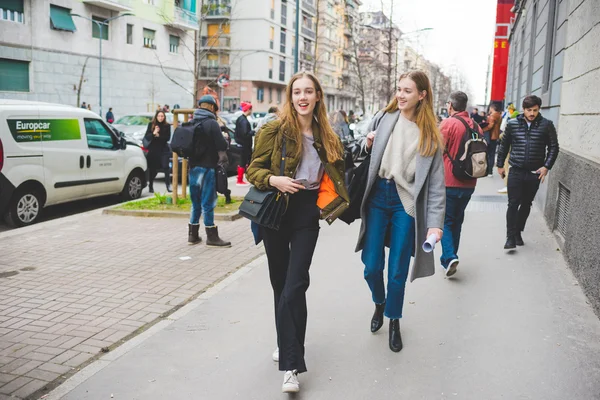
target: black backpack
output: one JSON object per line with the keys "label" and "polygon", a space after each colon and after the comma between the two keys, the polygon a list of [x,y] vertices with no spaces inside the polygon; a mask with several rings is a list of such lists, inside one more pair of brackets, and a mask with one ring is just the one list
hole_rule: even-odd
{"label": "black backpack", "polygon": [[476,123],[472,129],[464,119],[456,115],[452,117],[461,121],[466,129],[465,133],[462,138],[455,159],[450,155],[447,148],[445,151],[449,158],[452,164],[452,172],[455,177],[461,180],[470,180],[480,178],[487,175],[487,144],[482,136],[476,129]]}
{"label": "black backpack", "polygon": [[191,121],[182,123],[174,131],[170,145],[172,151],[176,153],[181,157],[187,157],[194,156],[194,133],[197,127],[201,126],[202,123],[193,120]]}

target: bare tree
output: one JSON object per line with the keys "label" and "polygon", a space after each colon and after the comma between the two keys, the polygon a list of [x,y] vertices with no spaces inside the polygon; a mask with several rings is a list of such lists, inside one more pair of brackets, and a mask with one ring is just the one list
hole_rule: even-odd
{"label": "bare tree", "polygon": [[85,71],[87,63],[90,57],[88,55],[85,59],[83,64],[79,82],[77,86],[76,84],[74,88],[77,92],[76,108],[77,107],[79,107],[81,103],[81,93],[82,87],[84,82],[87,82],[87,79],[85,79]]}

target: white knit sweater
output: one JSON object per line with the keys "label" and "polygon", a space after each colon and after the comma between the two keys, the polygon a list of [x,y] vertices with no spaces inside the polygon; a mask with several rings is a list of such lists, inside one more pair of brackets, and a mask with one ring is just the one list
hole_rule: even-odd
{"label": "white knit sweater", "polygon": [[379,171],[379,175],[381,178],[393,180],[396,184],[399,197],[407,214],[413,217],[415,216],[414,184],[415,178],[417,149],[419,140],[420,131],[417,125],[413,122],[400,115],[392,133],[386,146]]}

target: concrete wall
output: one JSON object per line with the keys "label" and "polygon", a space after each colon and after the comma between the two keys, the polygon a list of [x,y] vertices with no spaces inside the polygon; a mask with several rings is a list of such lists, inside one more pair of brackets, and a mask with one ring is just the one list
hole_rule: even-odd
{"label": "concrete wall", "polygon": [[[153,109],[152,103],[189,106],[192,102],[193,80],[193,53],[185,48],[193,49],[193,31],[188,32],[172,29],[165,25],[173,7],[172,1],[156,2],[157,6],[150,6],[137,0],[132,2],[136,16],[126,16],[110,22],[108,40],[102,41],[103,61],[103,112],[113,107],[116,116]],[[46,101],[76,105],[77,87],[85,59],[89,57],[85,72],[85,81],[82,86],[81,100],[92,104],[94,111],[99,112],[99,90],[98,39],[93,38],[91,22],[77,17],[73,18],[77,31],[72,33],[50,29],[50,2],[46,0],[25,0],[25,25],[0,20],[0,58],[30,61],[30,92],[0,92],[0,98]],[[75,13],[88,17],[93,15],[107,18],[118,14],[109,10],[84,4],[74,0],[53,0],[52,4],[69,8]],[[143,48],[143,28],[156,30],[156,50]],[[178,54],[169,52],[169,34],[181,37]],[[133,44],[126,44],[126,24],[133,24]],[[149,18],[139,18],[138,13]]]}

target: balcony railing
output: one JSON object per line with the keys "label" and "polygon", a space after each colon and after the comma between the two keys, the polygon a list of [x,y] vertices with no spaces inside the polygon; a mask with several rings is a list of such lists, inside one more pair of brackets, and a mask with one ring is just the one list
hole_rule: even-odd
{"label": "balcony railing", "polygon": [[304,0],[303,2],[302,0],[302,7],[305,11],[309,13],[309,14],[316,15],[316,10],[314,5]]}
{"label": "balcony railing", "polygon": [[120,12],[127,12],[132,10],[131,0],[83,0],[83,3],[92,5],[113,11]]}
{"label": "balcony railing", "polygon": [[202,36],[201,39],[201,46],[205,48],[230,48],[231,38],[228,36],[224,36],[212,37]]}
{"label": "balcony railing", "polygon": [[314,40],[316,38],[316,34],[315,33],[311,28],[305,27],[303,26],[301,30],[302,34],[303,34]]}
{"label": "balcony railing", "polygon": [[216,78],[221,74],[230,74],[230,67],[228,66],[201,66],[201,77],[208,78]]}
{"label": "balcony railing", "polygon": [[211,19],[220,18],[230,18],[232,9],[231,5],[227,4],[218,4],[210,2],[204,6],[205,10],[206,17]]}
{"label": "balcony railing", "polygon": [[176,6],[174,12],[173,20],[168,24],[176,28],[186,30],[199,30],[199,21],[197,15],[193,12],[186,10]]}

